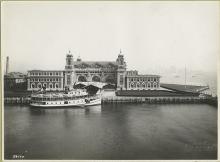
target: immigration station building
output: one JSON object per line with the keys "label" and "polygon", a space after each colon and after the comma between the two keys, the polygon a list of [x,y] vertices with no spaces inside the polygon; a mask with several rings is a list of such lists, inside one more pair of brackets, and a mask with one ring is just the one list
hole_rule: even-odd
{"label": "immigration station building", "polygon": [[82,61],[82,59],[78,58],[74,61],[73,55],[69,52],[66,56],[66,64],[64,70],[32,70],[28,71],[27,80],[27,89],[30,91],[36,91],[44,88],[49,91],[61,91],[65,89],[65,87],[73,88],[74,84],[78,82],[103,82],[113,84],[117,87],[118,90],[141,90],[156,89],[160,87],[160,76],[156,75],[138,75],[138,71],[126,71],[126,63],[124,59],[124,56],[121,51],[118,55],[116,61]]}

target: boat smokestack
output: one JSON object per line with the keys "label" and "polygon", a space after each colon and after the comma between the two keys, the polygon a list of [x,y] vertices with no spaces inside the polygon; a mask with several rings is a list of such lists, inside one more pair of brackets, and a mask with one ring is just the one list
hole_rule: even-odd
{"label": "boat smokestack", "polygon": [[9,72],[9,56],[7,56],[6,59],[6,76]]}

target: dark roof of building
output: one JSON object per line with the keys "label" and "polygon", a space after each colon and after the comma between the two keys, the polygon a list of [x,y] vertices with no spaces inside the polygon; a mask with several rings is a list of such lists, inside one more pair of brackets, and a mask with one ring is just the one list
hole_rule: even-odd
{"label": "dark roof of building", "polygon": [[27,72],[62,72],[64,70],[30,70]]}
{"label": "dark roof of building", "polygon": [[25,78],[26,76],[26,75],[20,72],[11,72],[7,74],[4,76],[7,78]]}
{"label": "dark roof of building", "polygon": [[173,84],[169,84],[161,83],[160,86],[161,87],[172,90],[176,91],[187,92],[194,92],[192,93],[196,92],[199,92],[205,90],[209,88],[208,86],[204,86],[190,85]]}
{"label": "dark roof of building", "polygon": [[177,96],[175,97],[186,96],[196,96],[200,95],[198,93],[182,92],[174,92],[162,90],[121,90],[123,91],[118,91],[117,90],[116,95],[121,96],[128,96],[145,97],[167,97],[171,96],[173,97]]}
{"label": "dark roof of building", "polygon": [[87,67],[92,68],[103,68],[108,67],[112,68],[113,67],[117,67],[117,63],[114,61],[74,61],[74,67],[77,68],[89,68]]}
{"label": "dark roof of building", "polygon": [[75,84],[73,87],[76,89],[81,89],[85,87],[85,85],[81,83],[77,83],[79,84]]}
{"label": "dark roof of building", "polygon": [[160,75],[147,74],[143,75],[144,74],[140,74],[136,75],[125,75],[128,77],[160,77]]}

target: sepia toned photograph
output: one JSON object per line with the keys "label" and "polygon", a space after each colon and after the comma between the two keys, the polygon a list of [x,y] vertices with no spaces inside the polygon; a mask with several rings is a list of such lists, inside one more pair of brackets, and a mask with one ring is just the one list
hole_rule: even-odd
{"label": "sepia toned photograph", "polygon": [[3,127],[2,132],[2,152],[4,160],[163,160],[218,160],[218,155],[218,119],[217,68],[220,49],[220,36],[219,1],[213,1],[116,1],[3,1],[1,5],[1,32],[2,98],[3,103],[2,116]]}

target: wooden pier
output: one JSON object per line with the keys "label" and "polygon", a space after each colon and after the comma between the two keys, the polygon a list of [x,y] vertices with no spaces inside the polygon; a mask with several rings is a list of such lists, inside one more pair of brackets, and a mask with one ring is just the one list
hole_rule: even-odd
{"label": "wooden pier", "polygon": [[29,104],[30,102],[30,97],[5,97],[4,100],[4,104]]}
{"label": "wooden pier", "polygon": [[102,98],[102,103],[137,103],[162,104],[175,104],[186,103],[184,104],[191,103],[207,103],[212,104],[217,106],[217,98],[215,99],[211,98],[207,99],[209,98],[190,97],[125,97],[113,96],[115,97]]}
{"label": "wooden pier", "polygon": [[[204,103],[212,105],[217,107],[217,98],[208,98],[190,97],[137,97],[113,96],[109,96],[107,97],[103,97],[102,100],[102,104],[108,104],[115,103],[113,104],[122,103],[140,103],[159,104],[182,104],[195,103],[193,104],[200,103]],[[5,97],[4,99],[4,103],[7,104],[29,104],[30,102],[30,97]]]}

